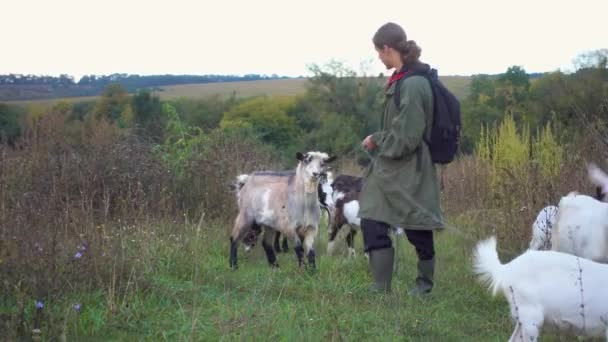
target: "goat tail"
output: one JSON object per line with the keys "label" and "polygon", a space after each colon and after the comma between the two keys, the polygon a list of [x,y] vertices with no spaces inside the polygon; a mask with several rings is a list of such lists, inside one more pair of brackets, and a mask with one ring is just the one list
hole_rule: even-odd
{"label": "goat tail", "polygon": [[239,190],[243,187],[247,180],[249,176],[248,174],[242,174],[237,176],[236,181],[237,190]]}
{"label": "goat tail", "polygon": [[478,243],[474,251],[473,260],[473,272],[479,276],[480,280],[488,285],[493,295],[495,295],[501,287],[501,281],[504,265],[500,262],[496,248],[496,237],[492,235],[492,237]]}
{"label": "goat tail", "polygon": [[595,164],[593,163],[589,163],[587,167],[588,171],[588,175],[591,182],[592,183],[597,186],[602,187],[603,191],[608,190],[608,175]]}

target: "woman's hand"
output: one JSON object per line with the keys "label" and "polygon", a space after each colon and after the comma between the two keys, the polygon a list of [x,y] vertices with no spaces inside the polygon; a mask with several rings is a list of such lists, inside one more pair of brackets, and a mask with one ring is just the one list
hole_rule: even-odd
{"label": "woman's hand", "polygon": [[373,150],[377,148],[377,146],[373,140],[371,135],[369,135],[363,140],[362,145],[364,149],[369,151]]}

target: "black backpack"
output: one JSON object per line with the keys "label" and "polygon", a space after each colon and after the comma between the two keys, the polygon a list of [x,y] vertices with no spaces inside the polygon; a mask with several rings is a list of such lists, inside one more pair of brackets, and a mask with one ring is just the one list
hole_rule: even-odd
{"label": "black backpack", "polygon": [[417,71],[409,72],[397,81],[394,97],[397,108],[400,106],[400,81],[411,76],[424,76],[429,82],[432,90],[433,96],[434,111],[433,116],[433,124],[431,130],[430,140],[427,140],[425,134],[425,140],[429,146],[431,156],[433,163],[440,164],[447,164],[453,161],[458,149],[460,140],[461,120],[461,116],[460,103],[453,93],[442,84],[438,77],[436,69],[431,69],[427,71]]}

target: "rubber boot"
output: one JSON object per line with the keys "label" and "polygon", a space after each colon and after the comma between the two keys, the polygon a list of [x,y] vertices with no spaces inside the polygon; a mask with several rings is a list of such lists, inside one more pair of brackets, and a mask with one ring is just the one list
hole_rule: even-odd
{"label": "rubber boot", "polygon": [[411,296],[422,296],[430,293],[434,285],[433,281],[435,264],[435,258],[428,260],[419,260],[417,267],[418,271],[418,275],[415,281],[415,287],[407,293]]}
{"label": "rubber boot", "polygon": [[370,269],[374,282],[371,288],[372,291],[379,292],[390,292],[393,272],[394,252],[394,248],[386,248],[369,251],[369,261]]}

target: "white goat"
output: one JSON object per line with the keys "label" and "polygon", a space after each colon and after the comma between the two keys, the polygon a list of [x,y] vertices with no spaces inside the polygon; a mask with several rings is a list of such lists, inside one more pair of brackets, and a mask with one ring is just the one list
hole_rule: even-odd
{"label": "white goat", "polygon": [[320,216],[320,208],[318,196],[318,186],[319,178],[328,171],[326,164],[334,160],[335,156],[329,157],[326,153],[318,152],[309,152],[305,154],[299,152],[295,155],[299,161],[295,172],[255,172],[247,177],[244,184],[237,195],[239,212],[236,218],[230,238],[230,265],[233,269],[237,267],[237,243],[257,226],[265,227],[262,245],[265,251],[269,264],[274,267],[278,266],[275,253],[272,247],[273,230],[279,232],[294,242],[299,265],[302,265],[305,246],[309,265],[315,268],[315,253],[313,247],[314,240],[317,235]]}
{"label": "white goat", "polygon": [[511,315],[515,323],[515,328],[509,341],[537,341],[543,324],[561,330],[568,330],[576,335],[592,337],[604,336],[608,339],[608,292],[605,287],[608,282],[608,266],[564,253],[552,251],[539,251],[529,250],[507,264],[501,264],[496,249],[496,239],[493,237],[479,243],[474,251],[473,262],[473,269],[483,282],[488,283],[493,295],[500,291],[509,303]]}
{"label": "white goat", "polygon": [[[552,239],[552,233],[557,220],[558,207],[554,206],[547,206],[540,211],[532,227],[532,238],[530,244],[530,249],[539,250],[543,250],[552,249],[551,243]],[[593,163],[592,163],[588,165],[588,172],[589,178],[592,184],[596,185],[596,191],[595,198],[599,201],[606,201],[605,195],[608,191],[608,175]],[[588,202],[588,198],[584,198],[579,205]],[[576,208],[571,206],[569,210],[576,212]],[[571,192],[569,196],[579,194],[576,192]],[[564,235],[557,238],[560,239],[564,239]],[[572,236],[568,236],[567,239],[572,239]],[[561,225],[565,224],[563,221]]]}
{"label": "white goat", "polygon": [[568,253],[595,261],[600,262],[608,262],[608,203],[602,202],[590,196],[571,193],[560,200],[558,208],[558,213],[551,237],[551,250]]}

